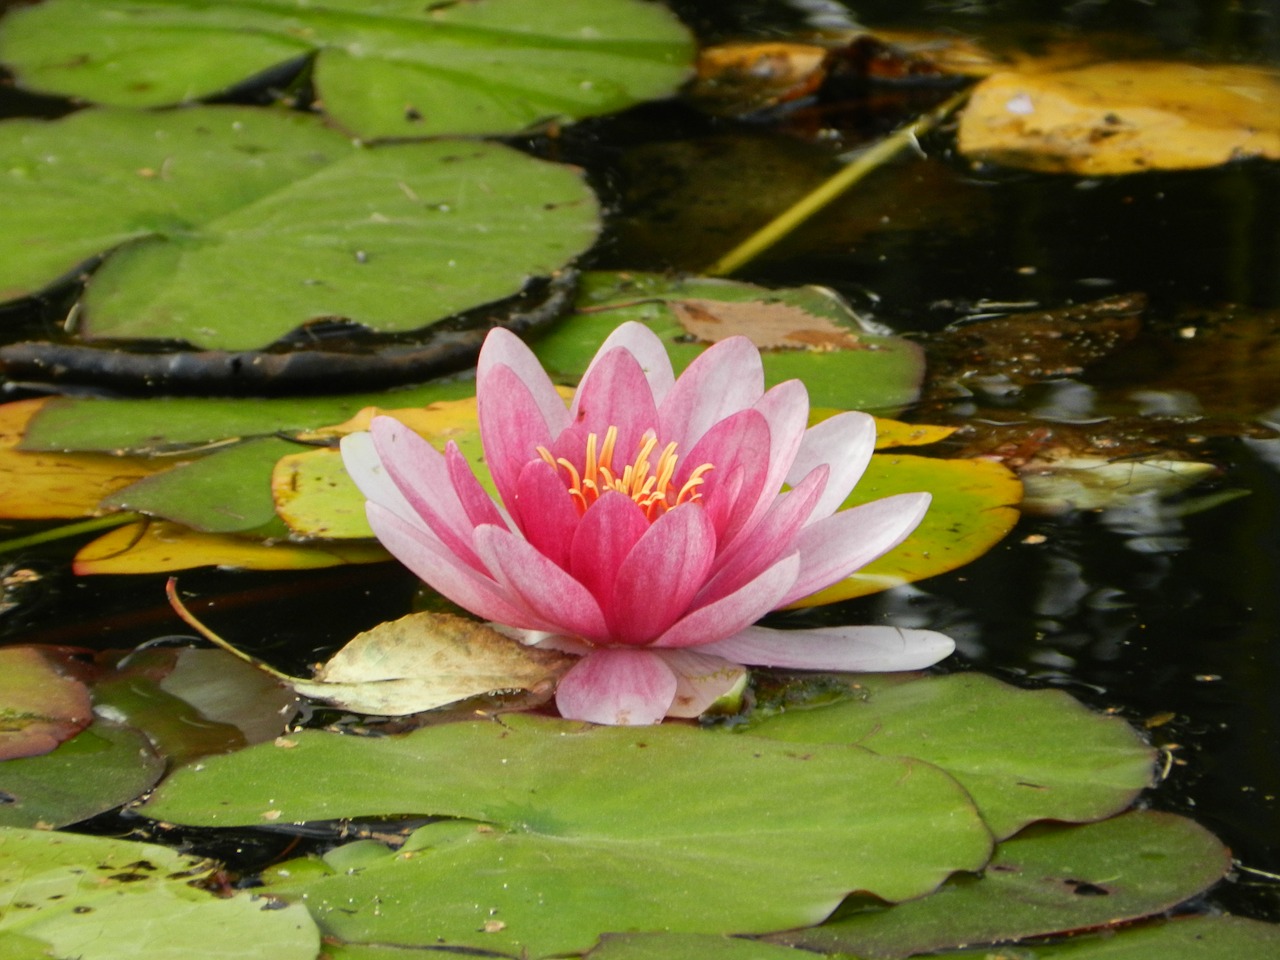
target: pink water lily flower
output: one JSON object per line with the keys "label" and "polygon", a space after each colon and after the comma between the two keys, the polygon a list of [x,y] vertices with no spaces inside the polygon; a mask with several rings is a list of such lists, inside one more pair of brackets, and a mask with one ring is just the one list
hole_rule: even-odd
{"label": "pink water lily flower", "polygon": [[477,399],[482,443],[501,506],[486,493],[454,444],[441,453],[396,419],[382,417],[341,443],[346,467],[366,497],[368,521],[382,544],[437,592],[525,640],[582,655],[560,680],[555,699],[562,716],[607,724],[645,724],[698,714],[742,680],[743,664],[838,671],[910,670],[928,666],[951,653],[953,641],[935,632],[868,625],[784,631],[754,625],[763,615],[827,587],[898,545],[918,524],[930,503],[928,493],[894,495],[843,511],[838,509],[863,473],[874,447],[874,419],[862,413],[842,413],[807,429],[808,395],[799,380],[765,390],[760,353],[746,337],[729,338],[707,349],[677,380],[660,339],[642,324],[626,323],[601,345],[568,408],[529,348],[513,334],[497,328],[486,339],[477,368]]}

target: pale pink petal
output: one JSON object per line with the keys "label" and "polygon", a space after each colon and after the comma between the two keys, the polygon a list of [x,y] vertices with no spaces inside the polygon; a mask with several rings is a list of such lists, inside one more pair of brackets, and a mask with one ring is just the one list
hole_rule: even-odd
{"label": "pale pink petal", "polygon": [[563,569],[568,570],[570,562],[570,549],[579,520],[577,508],[562,479],[553,467],[540,459],[526,464],[520,474],[512,500],[508,505],[511,515],[529,543]]}
{"label": "pale pink petal", "polygon": [[559,681],[556,692],[556,704],[562,716],[568,719],[611,725],[645,725],[659,723],[671,705],[677,690],[677,678],[659,655],[647,650],[631,648],[621,649],[606,648],[593,651],[573,666]]}
{"label": "pale pink petal", "polygon": [[[552,438],[569,425],[570,419],[564,399],[558,393],[535,355],[519,337],[500,326],[488,332],[477,362],[477,396],[488,392],[490,374],[499,366],[507,367],[524,383]],[[500,392],[495,395],[501,404],[502,397]]]}
{"label": "pale pink petal", "polygon": [[787,605],[835,583],[902,543],[924,517],[931,499],[929,493],[911,493],[887,497],[848,509],[803,528],[794,542],[800,553],[802,564],[794,584],[780,605]]}
{"label": "pale pink petal", "polygon": [[677,687],[673,702],[666,715],[670,717],[691,718],[699,716],[718,700],[739,685],[743,680],[747,671],[740,665],[721,658],[686,649],[654,649],[654,653],[660,656],[676,677]]}
{"label": "pale pink petal", "polygon": [[589,508],[578,523],[571,546],[569,572],[596,597],[603,609],[607,610],[612,600],[619,569],[635,545],[651,526],[642,509],[628,496],[612,491],[606,493]]}
{"label": "pale pink petal", "polygon": [[434,589],[455,603],[480,617],[530,629],[554,629],[554,624],[539,618],[506,588],[461,560],[427,529],[403,519],[379,503],[369,502],[366,509],[369,522],[382,545],[405,566]]}
{"label": "pale pink petal", "polygon": [[866,672],[905,671],[923,669],[949,656],[954,651],[954,641],[946,635],[926,630],[897,628],[889,626],[844,626],[788,631],[752,626],[733,636],[698,648],[700,653],[710,653],[751,665],[803,669]]}
{"label": "pale pink petal", "polygon": [[386,471],[416,514],[449,549],[474,568],[483,571],[483,564],[473,550],[472,537],[474,526],[455,491],[445,457],[424,439],[398,420],[380,415],[372,420],[371,429],[374,445]]}
{"label": "pale pink petal", "polygon": [[606,353],[597,356],[588,375],[583,378],[575,394],[572,409],[572,426],[559,436],[553,449],[556,457],[564,457],[581,469],[588,437],[592,433],[597,437],[597,451],[611,426],[618,430],[613,463],[618,472],[633,459],[645,434],[655,430],[658,424],[657,410],[644,372],[635,356],[620,347]]}
{"label": "pale pink petal", "polygon": [[500,497],[506,502],[512,497],[521,470],[526,463],[539,458],[538,447],[552,448],[556,434],[548,425],[537,402],[527,386],[510,367],[496,365],[488,375],[483,386],[478,386],[477,403],[480,431],[486,462]]}
{"label": "pale pink petal", "polygon": [[[644,324],[630,320],[615,329],[601,345],[582,378],[584,383],[600,359],[613,348],[621,348],[634,355],[647,380],[655,403],[661,403],[674,384],[674,376],[670,360],[662,340]],[[572,415],[577,416],[576,398],[575,403],[571,409]]]}
{"label": "pale pink petal", "polygon": [[655,647],[678,648],[704,645],[737,633],[777,606],[793,582],[799,569],[799,554],[791,554],[767,569],[757,577],[733,593],[705,606],[698,608],[678,621],[651,645]]}
{"label": "pale pink petal", "polygon": [[687,504],[671,510],[656,520],[638,541],[618,570],[611,602],[605,609],[611,637],[616,643],[645,644],[662,634],[684,613],[704,582],[716,554],[716,537],[711,521],[699,504]]}
{"label": "pale pink petal", "polygon": [[763,486],[769,465],[769,426],[764,416],[752,408],[736,413],[717,423],[681,458],[672,482],[673,490],[680,491],[696,469],[704,463],[713,467],[704,476],[702,485],[697,488],[700,495],[699,503],[706,509],[715,528],[718,543],[727,544],[754,513],[759,502],[772,503],[777,490],[766,493]]}
{"label": "pale pink petal", "polygon": [[477,552],[498,582],[504,586],[541,621],[555,631],[595,641],[607,639],[608,633],[600,606],[586,588],[521,537],[507,530],[493,526],[485,526],[476,529],[475,540]]}
{"label": "pale pink petal", "polygon": [[454,440],[446,444],[445,457],[452,485],[473,527],[488,523],[500,526],[509,526],[508,519],[494,502],[489,494],[479,482],[469,464],[459,450]]}
{"label": "pale pink petal", "polygon": [[661,427],[658,433],[667,441],[677,441],[681,451],[687,451],[716,423],[755,404],[764,393],[763,368],[757,348],[744,337],[733,337],[713,345],[695,359],[681,375],[661,405],[659,412]]}
{"label": "pale pink petal", "polygon": [[387,474],[370,433],[362,431],[345,436],[340,440],[340,449],[345,469],[367,500],[381,505],[386,509],[407,521],[422,524],[421,520],[394,482]]}
{"label": "pale pink petal", "polygon": [[785,481],[793,486],[816,466],[825,463],[829,465],[831,471],[826,490],[813,515],[816,521],[837,511],[863,474],[874,451],[875,439],[875,421],[871,416],[858,412],[847,412],[833,416],[809,429],[805,434]]}
{"label": "pale pink petal", "polygon": [[497,632],[525,645],[562,652],[578,656],[583,656],[598,648],[580,639],[549,631],[522,629],[491,621],[485,624]]}
{"label": "pale pink petal", "polygon": [[[753,510],[739,527],[735,539],[748,533],[771,507],[773,496],[778,493],[787,477],[805,435],[809,408],[807,390],[799,380],[791,380],[770,389],[753,408],[764,417],[769,430],[768,465],[761,487],[762,494]],[[727,550],[732,544],[721,547]]]}
{"label": "pale pink petal", "polygon": [[695,598],[694,604],[700,607],[737,590],[783,556],[794,552],[796,536],[807,521],[823,489],[828,468],[821,465],[792,490],[775,498],[772,507],[761,522],[748,535],[740,536],[729,550],[718,556],[714,574]]}

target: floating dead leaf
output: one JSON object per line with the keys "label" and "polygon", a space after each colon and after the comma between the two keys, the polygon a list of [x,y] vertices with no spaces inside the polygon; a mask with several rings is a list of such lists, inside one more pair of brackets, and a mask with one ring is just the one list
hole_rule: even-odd
{"label": "floating dead leaf", "polygon": [[386,716],[401,716],[432,709],[474,697],[505,690],[551,690],[560,676],[578,659],[570,655],[523,645],[480,623],[447,614],[415,613],[359,634],[317,670],[313,679],[291,677],[236,649],[196,620],[179,600],[172,578],[167,586],[168,597],[178,615],[215,645],[258,667],[301,694],[353,712]]}
{"label": "floating dead leaf", "polygon": [[1217,473],[1219,469],[1210,463],[1180,460],[1116,461],[1094,458],[1069,458],[1057,462],[1040,464],[1037,469],[1020,472],[1024,487],[1023,511],[1038,515],[1055,515],[1074,510],[1099,510],[1115,506],[1127,499],[1145,493],[1154,493],[1160,496],[1172,496]]}
{"label": "floating dead leaf", "polygon": [[51,398],[45,397],[0,405],[0,517],[7,519],[67,519],[93,515],[105,496],[138,480],[175,466],[175,461],[106,455],[24,451],[16,449],[29,422]]}
{"label": "floating dead leaf", "polygon": [[32,646],[14,646],[0,649],[0,760],[37,756],[47,753],[85,728],[92,719],[92,707],[87,689],[79,681],[60,672],[54,662],[39,649]]}
{"label": "floating dead leaf", "polygon": [[913,424],[886,418],[876,417],[876,449],[880,450],[899,447],[928,445],[942,440],[954,434],[958,428],[954,427],[923,424]]}
{"label": "floating dead leaf", "polygon": [[287,570],[320,568],[347,563],[381,562],[389,558],[381,548],[371,544],[325,543],[297,544],[256,540],[233,535],[200,533],[170,522],[149,520],[118,527],[81,548],[72,563],[76,575],[157,573],[207,566],[261,570]]}
{"label": "floating dead leaf", "polygon": [[1280,158],[1280,72],[1268,68],[1223,64],[1212,65],[1151,61],[1116,61],[1057,71],[1001,72],[984,79],[975,89],[960,122],[958,147],[967,156],[1035,170],[1091,175],[1120,174],[1155,169],[1182,169],[1208,167],[1247,157]]}
{"label": "floating dead leaf", "polygon": [[671,300],[669,305],[684,328],[699,341],[713,343],[738,335],[747,336],[759,349],[799,349],[822,352],[838,350],[869,349],[854,332],[831,321],[789,304],[765,301],[732,302],[701,299]]}
{"label": "floating dead leaf", "polygon": [[740,42],[708,46],[699,53],[696,77],[689,91],[690,96],[706,109],[717,113],[740,114],[791,101],[812,93],[820,87],[825,77],[825,66],[830,50],[811,43],[774,42]]}

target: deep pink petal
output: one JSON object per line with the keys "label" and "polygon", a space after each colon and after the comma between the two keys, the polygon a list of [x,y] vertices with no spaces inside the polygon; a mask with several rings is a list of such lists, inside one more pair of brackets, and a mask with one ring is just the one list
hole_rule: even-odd
{"label": "deep pink petal", "polygon": [[539,458],[538,447],[551,449],[556,435],[549,426],[537,401],[527,386],[510,367],[496,365],[487,376],[484,385],[477,387],[477,405],[481,437],[486,461],[496,488],[504,504],[513,499],[520,472],[527,463]]}
{"label": "deep pink petal", "polygon": [[638,541],[618,570],[612,600],[605,610],[612,638],[616,643],[645,644],[661,635],[684,614],[705,580],[716,554],[715,530],[705,511],[698,504],[687,504],[671,510],[656,520]]}
{"label": "deep pink petal", "polygon": [[644,725],[661,722],[678,691],[676,677],[660,656],[647,650],[606,648],[593,651],[573,666],[559,681],[556,692],[556,703],[561,715],[568,719],[611,725]]}
{"label": "deep pink petal", "polygon": [[[762,518],[772,505],[772,497],[780,491],[790,471],[806,432],[809,408],[807,390],[799,380],[791,380],[769,389],[753,408],[764,417],[769,430],[768,466],[761,485],[762,496],[758,500],[755,507],[739,527],[735,539],[748,533]],[[731,543],[721,549],[731,549]]]}
{"label": "deep pink petal", "polygon": [[702,589],[694,601],[697,607],[713,602],[739,589],[783,556],[795,551],[795,539],[809,517],[820,496],[825,483],[827,468],[822,466],[817,468],[794,489],[775,498],[772,507],[755,529],[737,539],[731,548],[718,556],[715,573]]}
{"label": "deep pink petal", "polygon": [[509,526],[507,519],[475,476],[472,468],[453,441],[448,441],[444,455],[453,488],[465,512],[473,527],[483,524],[492,524],[500,526]]}
{"label": "deep pink petal", "polygon": [[742,681],[746,671],[742,666],[717,656],[710,656],[687,649],[655,649],[654,653],[660,656],[676,677],[677,687],[672,704],[666,712],[668,717],[691,718],[699,716],[720,698],[734,689]]}
{"label": "deep pink petal", "polygon": [[645,434],[656,429],[658,422],[657,411],[645,373],[636,357],[624,349],[616,348],[596,357],[589,372],[580,383],[571,408],[572,428],[562,433],[553,449],[556,457],[565,457],[581,470],[588,434],[596,434],[598,444],[602,444],[609,427],[616,427],[618,432],[613,463],[619,472],[635,455]]}
{"label": "deep pink petal", "polygon": [[[615,348],[622,348],[633,355],[646,376],[655,403],[661,403],[674,384],[674,376],[670,360],[662,340],[644,324],[629,320],[615,329],[601,345],[582,378],[584,382],[589,377],[600,358]],[[572,409],[576,415],[576,406]]]}
{"label": "deep pink petal", "polygon": [[380,504],[369,502],[366,509],[369,522],[382,545],[403,564],[434,589],[458,605],[483,618],[527,629],[545,630],[554,629],[555,625],[538,617],[504,586],[464,562],[428,530],[398,516]]}
{"label": "deep pink petal", "polygon": [[642,510],[630,497],[618,492],[607,492],[589,508],[578,523],[571,548],[569,572],[595,596],[606,614],[611,603],[620,567],[637,542],[649,529],[650,525]]}
{"label": "deep pink petal", "polygon": [[727,544],[755,512],[760,501],[773,502],[775,491],[765,492],[763,487],[769,464],[770,441],[768,423],[763,415],[752,409],[737,412],[714,425],[680,460],[671,486],[679,492],[698,466],[712,464],[699,488],[700,502],[707,511],[715,529],[718,543]]}
{"label": "deep pink petal", "polygon": [[678,648],[704,645],[737,633],[777,606],[793,582],[799,569],[799,555],[791,554],[776,563],[738,590],[708,605],[698,608],[678,621],[653,643],[653,647]]}
{"label": "deep pink petal", "polygon": [[538,618],[558,632],[595,641],[607,640],[608,632],[600,606],[586,588],[520,536],[498,527],[486,526],[476,529],[475,541],[477,552],[498,582],[504,586]]}
{"label": "deep pink petal", "polygon": [[386,472],[399,489],[410,506],[446,547],[477,570],[484,569],[472,546],[473,524],[455,491],[445,457],[424,439],[398,420],[383,415],[373,419],[371,429],[374,445]]}
{"label": "deep pink petal", "polygon": [[512,501],[508,506],[514,520],[533,547],[566,571],[570,567],[570,549],[579,520],[579,514],[563,480],[549,464],[539,459],[526,464],[520,474]]}
{"label": "deep pink petal", "polygon": [[911,493],[882,498],[835,514],[811,524],[800,531],[796,539],[802,562],[797,578],[781,605],[789,604],[835,583],[897,546],[915,529],[927,511],[931,498],[928,493]]}
{"label": "deep pink petal", "polygon": [[659,412],[661,425],[659,435],[668,441],[677,441],[681,451],[687,451],[716,423],[755,404],[764,393],[763,369],[758,349],[744,337],[732,337],[711,346],[693,361],[681,375],[661,405]]}
{"label": "deep pink petal", "polygon": [[753,665],[802,669],[868,672],[902,671],[923,669],[949,656],[954,651],[954,641],[946,635],[927,630],[903,629],[887,626],[851,626],[785,631],[753,626],[733,636],[699,648],[699,652],[710,652],[736,661]]}
{"label": "deep pink petal", "polygon": [[494,329],[487,335],[477,362],[477,396],[493,393],[501,405],[502,393],[491,390],[490,377],[497,367],[505,366],[524,384],[533,403],[539,412],[550,436],[554,437],[567,427],[570,420],[564,399],[558,393],[533,353],[520,338],[508,330],[499,327]]}
{"label": "deep pink petal", "polygon": [[875,421],[871,416],[858,412],[848,412],[835,415],[814,426],[806,432],[786,478],[787,483],[794,485],[817,465],[824,463],[829,465],[831,471],[827,488],[813,515],[815,520],[828,516],[837,511],[863,474],[874,450],[875,440]]}

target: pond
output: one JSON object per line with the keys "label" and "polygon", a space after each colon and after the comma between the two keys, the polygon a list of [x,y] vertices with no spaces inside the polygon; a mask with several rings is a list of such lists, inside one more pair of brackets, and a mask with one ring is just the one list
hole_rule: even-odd
{"label": "pond", "polygon": [[[1182,457],[1212,466],[1195,484],[1118,483],[1081,509],[1059,502],[1080,490],[1038,485],[1034,505],[996,547],[959,569],[874,595],[777,617],[781,625],[884,623],[945,632],[958,646],[939,672],[981,672],[1021,688],[1062,690],[1099,711],[1124,717],[1159,748],[1163,779],[1138,804],[1184,815],[1210,829],[1231,849],[1235,869],[1193,907],[1280,922],[1280,552],[1280,162],[1263,160],[1116,176],[1049,173],[973,161],[958,154],[952,120],[920,137],[917,150],[878,169],[732,277],[771,288],[812,285],[832,290],[879,331],[919,341],[931,362],[946,355],[947,335],[993,318],[1034,315],[1133,293],[1145,296],[1140,330],[1068,372],[1038,377],[985,376],[927,393],[897,417],[964,428],[940,449],[990,455],[1047,484],[1054,456],[1099,456],[1111,442],[1120,465]],[[582,165],[608,212],[606,233],[586,259],[592,270],[697,274],[838,169],[842,160],[951,96],[954,83],[858,83],[821,106],[716,118],[686,101],[661,101],[510,142],[539,155]],[[923,30],[977,37],[1000,48],[1040,52],[1061,43],[1137,57],[1280,65],[1280,21],[1266,3],[972,2],[863,2],[853,11],[824,0],[718,3],[689,1],[669,4],[703,42],[790,37],[855,18],[878,29]],[[434,601],[405,568],[382,563],[276,573],[197,569],[181,573],[183,595],[202,597],[200,613],[221,635],[289,673],[300,674],[360,632]],[[118,649],[189,632],[164,599],[165,574],[75,576],[69,558],[88,536],[10,553],[0,637],[6,643]],[[136,814],[111,812],[73,827],[87,833],[153,838],[213,856],[250,876],[287,857],[335,845],[331,829],[172,830],[141,826]],[[45,329],[63,305],[58,301],[7,309],[19,339]],[[2,90],[4,116],[58,113],[64,105]],[[312,725],[361,726],[352,716],[317,709]],[[6,400],[40,395],[30,383],[8,383]],[[45,527],[12,522],[10,537]]]}

